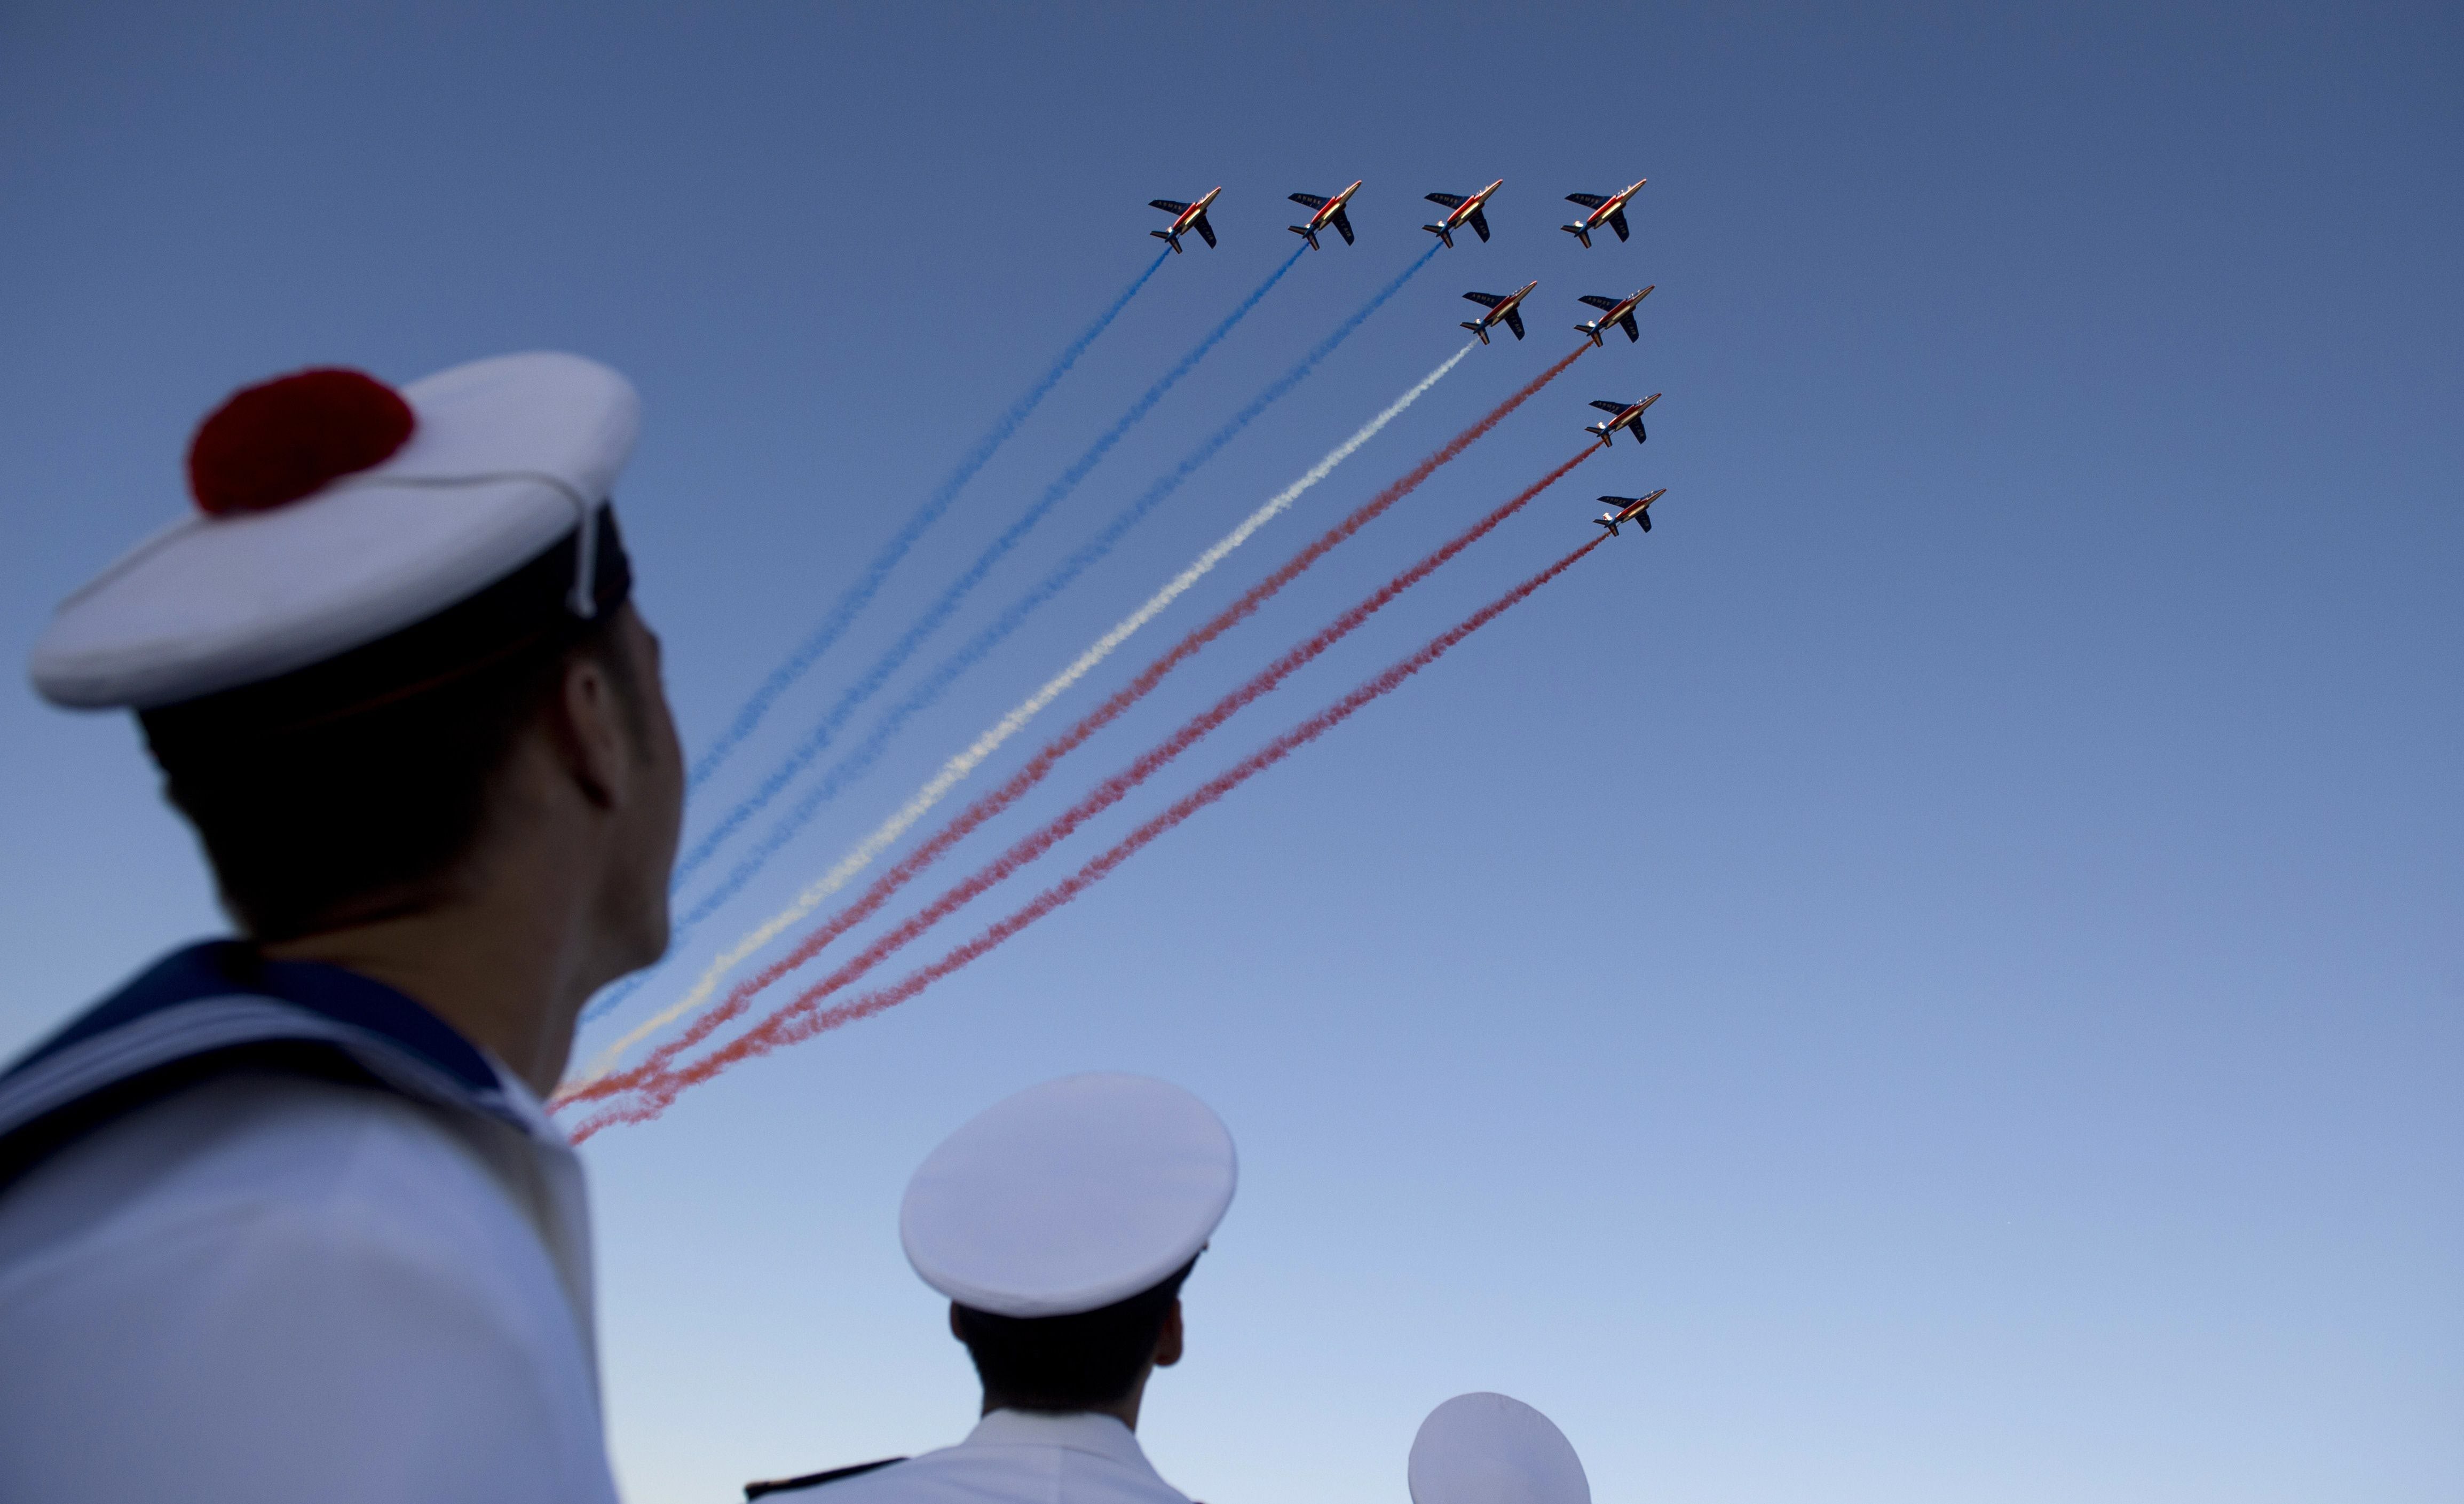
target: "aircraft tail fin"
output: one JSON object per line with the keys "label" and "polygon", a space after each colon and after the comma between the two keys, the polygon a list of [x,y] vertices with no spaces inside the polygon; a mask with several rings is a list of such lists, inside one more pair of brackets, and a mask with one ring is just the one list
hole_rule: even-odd
{"label": "aircraft tail fin", "polygon": [[1450,230],[1443,226],[1431,224],[1421,227],[1426,230],[1438,235],[1445,247],[1451,249],[1453,245]]}
{"label": "aircraft tail fin", "polygon": [[1579,224],[1569,224],[1559,227],[1564,230],[1575,236],[1587,250],[1591,245],[1588,226]]}
{"label": "aircraft tail fin", "polygon": [[1318,241],[1315,233],[1310,228],[1300,226],[1287,226],[1288,230],[1302,236],[1308,243],[1311,250],[1318,250]]}
{"label": "aircraft tail fin", "polygon": [[1489,343],[1489,338],[1485,325],[1475,321],[1464,321],[1461,326],[1474,333],[1484,345]]}
{"label": "aircraft tail fin", "polygon": [[1174,252],[1177,253],[1181,252],[1181,247],[1177,237],[1164,230],[1153,230],[1149,232],[1156,238],[1163,239],[1170,245]]}

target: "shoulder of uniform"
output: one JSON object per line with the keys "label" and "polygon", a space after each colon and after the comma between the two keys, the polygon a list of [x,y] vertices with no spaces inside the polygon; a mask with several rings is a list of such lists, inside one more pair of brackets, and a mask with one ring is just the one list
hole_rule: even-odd
{"label": "shoulder of uniform", "polygon": [[857,1476],[909,1459],[899,1456],[783,1479],[750,1482],[743,1486],[745,1498],[750,1501],[769,1494],[807,1489]]}

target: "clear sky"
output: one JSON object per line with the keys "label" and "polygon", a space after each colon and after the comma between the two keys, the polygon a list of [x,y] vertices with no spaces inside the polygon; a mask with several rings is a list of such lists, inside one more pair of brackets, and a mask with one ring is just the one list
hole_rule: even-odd
{"label": "clear sky", "polygon": [[[1670,487],[1649,538],[1628,532],[1397,693],[1167,837],[1076,904],[906,1007],[733,1072],[651,1123],[593,1140],[610,1430],[632,1498],[725,1500],[741,1481],[935,1447],[969,1424],[972,1376],[894,1239],[902,1181],[936,1138],[1006,1091],[1077,1068],[1146,1070],[1207,1097],[1241,1142],[1243,1193],[1189,1291],[1190,1360],[1155,1385],[1142,1433],[1164,1474],[1201,1499],[1399,1500],[1413,1428],[1451,1393],[1503,1389],[1560,1423],[1604,1500],[2453,1500],[2464,1486],[2464,709],[2463,22],[2453,7],[1910,8],[296,5],[112,6],[13,0],[0,15],[0,640],[20,663],[55,600],[183,505],[176,464],[193,422],[232,386],[307,363],[352,362],[394,381],[508,349],[569,348],[628,372],[648,417],[619,499],[689,743],[700,749],[993,422],[1157,251],[1149,201],[1222,187],[1220,249],[1170,258],[713,790],[739,793],[1057,473],[1295,247],[1287,194],[1361,180],[1357,244],[1308,255],[994,575],[892,690],[980,626],[1425,248],[1423,193],[1503,179],[1491,244],[1461,243],[927,714],[584,1048],[679,992],[712,950],[825,867],[976,731],[1462,341],[1463,293],[1538,282],[1529,340],[1485,348],[1051,714],[1067,717],[1566,349],[1581,294],[1656,284],[1637,347],[1616,338],[1157,693],[948,869],[958,874],[1580,444],[1590,400],[1663,392],[1646,447],[1603,453],[1030,874],[905,958],[923,962],[1297,719],[1584,538],[1595,494]],[[1,695],[0,1048],[15,1050],[163,948],[218,925],[190,840],[160,804],[127,723],[58,712]],[[1645,177],[1632,244],[1573,245],[1562,195]]]}

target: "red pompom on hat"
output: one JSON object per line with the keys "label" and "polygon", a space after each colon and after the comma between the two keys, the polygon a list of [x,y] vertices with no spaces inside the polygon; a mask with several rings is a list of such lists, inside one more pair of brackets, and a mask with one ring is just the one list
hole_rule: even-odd
{"label": "red pompom on hat", "polygon": [[311,495],[336,479],[379,465],[402,448],[417,425],[412,408],[394,389],[358,370],[324,366],[301,371],[237,391],[202,423],[186,457],[190,489],[199,508],[209,516],[272,510]]}

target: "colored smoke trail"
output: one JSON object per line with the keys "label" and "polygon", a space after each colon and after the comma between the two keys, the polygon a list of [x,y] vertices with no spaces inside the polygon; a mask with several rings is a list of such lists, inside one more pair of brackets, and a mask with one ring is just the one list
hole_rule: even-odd
{"label": "colored smoke trail", "polygon": [[584,1085],[604,1076],[636,1043],[704,1002],[729,971],[804,918],[849,882],[1011,737],[1266,524],[1321,481],[1454,369],[1476,345],[1469,341],[1284,490],[1270,498],[1057,674],[950,760],[912,798],[783,910],[767,920],[720,955],[682,998],[638,1025],[608,1047],[583,1075]]}
{"label": "colored smoke trail", "polygon": [[[1277,401],[1290,392],[1430,261],[1440,247],[1431,247],[1112,519],[1102,530],[934,670],[885,715],[857,748],[829,769],[677,923],[678,937],[691,932],[738,894],[843,789],[868,772],[910,719],[935,706],[956,682],[979,664],[1039,609],[1062,594],[1083,572],[1104,558],[1135,527]],[[679,867],[678,882],[694,870],[725,832],[715,831]]]}
{"label": "colored smoke trail", "polygon": [[[680,862],[671,886],[680,884],[714,854],[718,845],[781,793],[828,744],[837,730],[954,612],[1001,560],[1060,502],[1067,497],[1109,452],[1134,426],[1258,305],[1298,260],[1298,251],[1284,262],[1155,382],[1012,523],[997,537],[837,703],[819,725],[756,790],[729,811]],[[707,915],[699,907],[687,923]]]}
{"label": "colored smoke trail", "polygon": [[[891,893],[1035,786],[1063,758],[1149,693],[1174,669],[1255,611],[1326,555],[1394,506],[1544,388],[1591,347],[1579,345],[1348,515],[1140,671],[1136,677],[1035,755],[1000,788],[981,796],[875,883],[860,900],[747,984],[733,990],[726,1001],[632,1072],[603,1078],[595,1074],[610,1062],[604,1053],[585,1080],[559,1096],[558,1103],[606,1095],[663,1064],[744,1011],[752,995],[804,961],[853,924],[878,910]],[[731,948],[724,963],[707,970],[681,1006],[662,1011],[670,1020],[706,998],[722,975],[785,928],[764,925]],[[602,1002],[602,1010],[621,1001],[637,983],[619,988]]]}
{"label": "colored smoke trail", "polygon": [[[948,619],[992,570],[1056,506],[1068,496],[1111,448],[1270,292],[1306,251],[1305,246],[1278,267],[1082,454],[1025,512],[979,554],[978,557],[832,707],[824,718],[751,793],[738,800],[679,861],[670,883],[675,893],[727,840],[786,789],[827,748],[847,720],[871,698]],[[750,876],[748,872],[716,897],[707,897],[674,921],[671,944],[678,943],[715,912]],[[605,1015],[639,988],[636,983],[613,989],[584,1011],[584,1022]]]}
{"label": "colored smoke trail", "polygon": [[[1199,715],[1068,809],[871,946],[781,1013],[805,1010],[856,978],[1107,809],[1244,708],[1364,623],[1370,616],[1507,519],[1597,449],[1587,447],[1393,579]],[[882,907],[887,899],[962,837],[1030,787],[1101,721],[1144,689],[1137,681],[1046,751],[1001,790],[984,798],[881,879],[860,900],[799,943],[792,952],[731,992],[727,999],[632,1070],[587,1080],[561,1098],[559,1103],[603,1098],[627,1089],[654,1088],[674,1059],[747,1009],[754,995]],[[1141,678],[1148,689],[1162,674],[1153,665]]]}
{"label": "colored smoke trail", "polygon": [[1162,265],[1171,252],[1163,251],[1062,353],[1033,386],[1011,406],[842,595],[828,616],[752,694],[721,735],[695,762],[689,775],[689,789],[698,789],[758,727],[775,702],[826,652],[883,586],[903,557],[956,499],[957,494],[991,459]]}
{"label": "colored smoke trail", "polygon": [[975,961],[1088,890],[1153,840],[1383,696],[1561,574],[1605,541],[1605,534],[1588,541],[1401,660],[1179,800],[1065,879],[972,939],[892,986],[817,1012],[809,1006],[823,993],[819,987],[723,1048],[663,1079],[637,1102],[605,1111],[580,1125],[572,1136],[577,1144],[618,1123],[641,1123],[656,1117],[685,1090],[715,1077],[734,1064],[888,1010]]}

